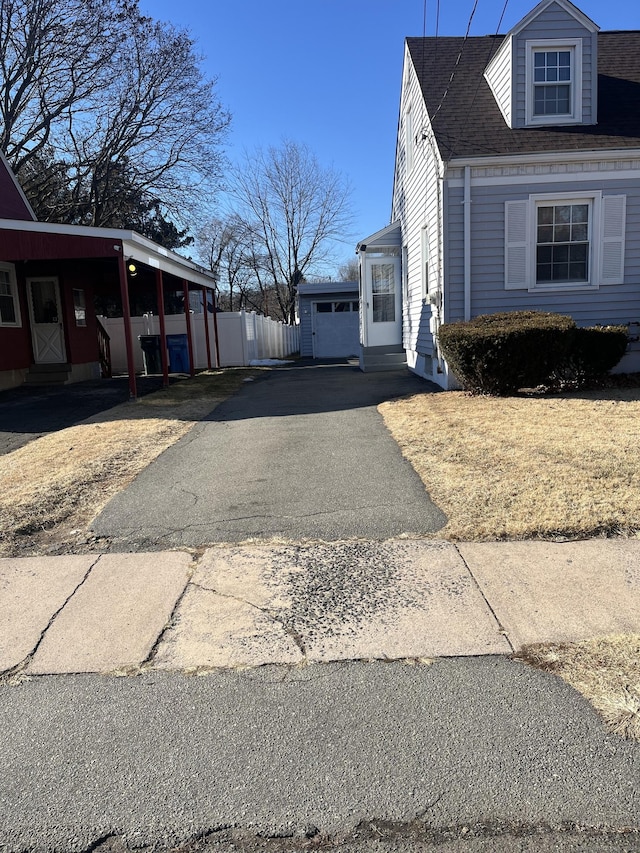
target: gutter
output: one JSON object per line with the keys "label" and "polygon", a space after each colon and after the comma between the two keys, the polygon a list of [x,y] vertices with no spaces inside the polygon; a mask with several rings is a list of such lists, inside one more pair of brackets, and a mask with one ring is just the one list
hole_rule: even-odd
{"label": "gutter", "polygon": [[467,321],[471,319],[471,167],[467,165],[464,168],[464,187],[463,210],[464,232],[463,248],[464,264],[464,320]]}

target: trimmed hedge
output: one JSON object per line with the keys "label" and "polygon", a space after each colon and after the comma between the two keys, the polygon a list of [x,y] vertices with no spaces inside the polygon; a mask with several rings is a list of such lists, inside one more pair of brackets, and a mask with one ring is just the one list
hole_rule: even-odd
{"label": "trimmed hedge", "polygon": [[576,328],[573,333],[572,356],[576,361],[587,379],[596,377],[608,372],[619,363],[626,350],[628,342],[628,333],[625,326],[598,326],[586,328]]}
{"label": "trimmed hedge", "polygon": [[579,330],[570,316],[532,311],[517,311],[479,316],[470,321],[443,325],[439,330],[438,339],[443,355],[465,389],[475,393],[505,395],[524,387],[535,387],[554,384],[561,376],[565,385],[569,382],[580,384],[611,369],[623,356],[627,343],[626,327],[598,327]]}

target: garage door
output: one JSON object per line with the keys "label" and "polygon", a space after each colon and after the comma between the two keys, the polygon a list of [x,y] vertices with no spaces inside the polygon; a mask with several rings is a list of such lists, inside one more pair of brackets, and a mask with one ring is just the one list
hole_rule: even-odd
{"label": "garage door", "polygon": [[315,358],[337,358],[357,355],[359,351],[359,318],[357,301],[321,301],[313,303],[313,350]]}

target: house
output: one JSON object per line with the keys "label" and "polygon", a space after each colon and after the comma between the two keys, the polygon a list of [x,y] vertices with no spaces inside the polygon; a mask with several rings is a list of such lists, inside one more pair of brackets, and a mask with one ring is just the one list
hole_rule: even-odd
{"label": "house", "polygon": [[[130,397],[136,398],[136,369],[142,367],[141,344],[155,346],[155,365],[167,385],[172,355],[181,369],[194,374],[196,366],[211,367],[216,358],[217,339],[214,300],[215,279],[201,267],[132,231],[38,222],[4,156],[0,152],[0,389],[14,387],[26,382],[74,382],[111,375],[110,341],[100,317],[116,318],[123,329],[123,362],[129,377]],[[141,342],[133,332],[132,315],[143,315],[157,323],[156,334],[143,336]],[[167,331],[179,332],[173,348],[159,345],[165,339]],[[197,352],[198,331],[202,341]]]}
{"label": "house", "polygon": [[[404,352],[409,369],[447,389],[457,385],[438,349],[437,334],[439,326],[493,312],[529,309],[570,314],[579,325],[636,324],[640,321],[640,31],[603,32],[569,0],[543,0],[504,36],[407,38],[405,48],[393,191],[391,224],[358,244],[362,286],[361,367]],[[627,352],[620,368],[640,370],[640,353]]]}
{"label": "house", "polygon": [[298,311],[300,322],[300,355],[317,359],[326,358],[341,358],[359,355],[359,298],[357,282],[320,282],[318,283],[303,283],[298,286]]}

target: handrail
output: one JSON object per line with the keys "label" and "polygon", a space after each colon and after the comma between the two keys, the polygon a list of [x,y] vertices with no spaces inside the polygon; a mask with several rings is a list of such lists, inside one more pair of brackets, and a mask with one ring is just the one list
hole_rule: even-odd
{"label": "handrail", "polygon": [[110,337],[98,317],[96,317],[100,366],[101,370],[101,378],[112,378],[112,368],[110,346]]}

